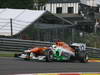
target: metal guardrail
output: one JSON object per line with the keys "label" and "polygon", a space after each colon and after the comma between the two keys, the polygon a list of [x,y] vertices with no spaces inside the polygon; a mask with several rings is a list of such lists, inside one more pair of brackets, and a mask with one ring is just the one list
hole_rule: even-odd
{"label": "metal guardrail", "polygon": [[[30,48],[38,46],[49,46],[53,44],[53,42],[50,42],[38,41],[27,40],[15,39],[1,38],[0,39],[0,51],[22,51],[27,49]],[[87,47],[86,49],[87,49],[89,57],[92,58],[100,58],[100,48]]]}
{"label": "metal guardrail", "polygon": [[0,51],[22,51],[26,49],[38,46],[49,46],[54,43],[52,42],[38,41],[27,40],[15,39],[1,38],[0,39]]}
{"label": "metal guardrail", "polygon": [[87,49],[96,50],[100,50],[100,48],[88,47],[87,48]]}
{"label": "metal guardrail", "polygon": [[100,58],[100,48],[87,47],[88,54],[90,58]]}

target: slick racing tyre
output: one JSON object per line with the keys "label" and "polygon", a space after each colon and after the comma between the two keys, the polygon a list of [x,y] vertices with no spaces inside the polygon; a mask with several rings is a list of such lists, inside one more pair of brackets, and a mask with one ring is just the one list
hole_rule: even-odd
{"label": "slick racing tyre", "polygon": [[46,58],[46,62],[51,62],[53,58],[53,52],[50,50],[46,50],[45,53]]}
{"label": "slick racing tyre", "polygon": [[80,62],[83,63],[87,63],[88,61],[88,54],[86,54],[86,55],[80,58]]}

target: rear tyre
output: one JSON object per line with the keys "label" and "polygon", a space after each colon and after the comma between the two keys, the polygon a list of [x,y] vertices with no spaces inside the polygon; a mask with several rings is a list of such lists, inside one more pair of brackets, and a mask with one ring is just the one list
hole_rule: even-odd
{"label": "rear tyre", "polygon": [[88,61],[88,55],[86,53],[86,55],[80,58],[80,62],[83,63],[87,63]]}

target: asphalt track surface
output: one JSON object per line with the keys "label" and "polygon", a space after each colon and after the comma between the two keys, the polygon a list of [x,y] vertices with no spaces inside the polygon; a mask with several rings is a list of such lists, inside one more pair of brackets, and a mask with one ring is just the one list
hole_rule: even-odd
{"label": "asphalt track surface", "polygon": [[16,74],[35,73],[54,73],[69,72],[100,72],[100,63],[82,63],[76,62],[72,63],[66,62],[68,63],[64,62],[39,62],[29,61],[25,61],[21,59],[12,58],[4,57],[0,57],[0,75],[9,75]]}

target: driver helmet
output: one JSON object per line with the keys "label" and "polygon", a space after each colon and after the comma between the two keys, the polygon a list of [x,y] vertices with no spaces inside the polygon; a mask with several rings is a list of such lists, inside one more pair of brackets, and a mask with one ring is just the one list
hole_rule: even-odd
{"label": "driver helmet", "polygon": [[56,47],[56,45],[52,45],[52,48],[55,49]]}

